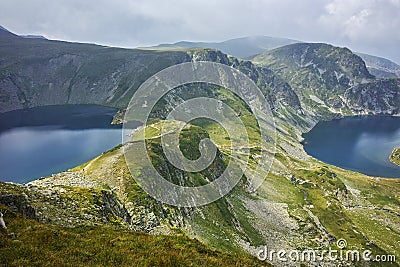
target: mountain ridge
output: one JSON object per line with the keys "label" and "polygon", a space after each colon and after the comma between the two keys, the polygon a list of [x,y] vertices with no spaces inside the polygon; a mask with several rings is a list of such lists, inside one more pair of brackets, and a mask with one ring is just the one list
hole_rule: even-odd
{"label": "mountain ridge", "polygon": [[388,59],[381,57],[374,56],[362,53],[355,53],[358,55],[366,62],[367,67],[371,73],[372,74],[378,77],[385,78],[399,78],[400,76],[400,66],[394,62]]}
{"label": "mountain ridge", "polygon": [[[297,43],[305,43],[307,42],[292,39],[271,37],[267,36],[251,36],[232,39],[220,42],[202,42],[182,41],[171,43],[160,44],[150,48],[161,49],[194,48],[212,48],[220,50],[225,53],[233,56],[239,58],[250,60],[266,51],[287,45]],[[357,52],[355,54],[359,55],[366,63],[368,70],[374,75],[380,78],[393,78],[400,77],[399,65],[389,59],[385,58]]]}
{"label": "mountain ridge", "polygon": [[252,56],[274,48],[288,44],[300,42],[292,39],[283,38],[279,38],[266,36],[250,36],[248,37],[244,37],[232,39],[220,42],[200,42],[182,41],[170,44],[162,44],[152,47],[157,49],[168,48],[174,48],[178,47],[183,48],[211,48],[215,49],[220,50],[225,53],[236,57],[245,59]]}
{"label": "mountain ridge", "polygon": [[[334,113],[343,115],[350,114],[374,114],[382,112],[389,114],[397,114],[399,110],[398,104],[400,100],[398,82],[390,80],[376,78],[370,74],[363,60],[358,56],[346,48],[339,48],[331,45],[320,43],[299,43],[285,46],[269,51],[262,53],[251,60],[256,64],[269,68],[273,71],[280,77],[288,82],[302,100],[303,106],[311,112],[319,114]],[[372,100],[361,96],[365,91],[366,86],[375,93],[380,92],[381,96],[385,98],[389,105],[384,104],[380,106],[378,99]]]}
{"label": "mountain ridge", "polygon": [[[286,249],[334,246],[336,239],[345,238],[353,248],[370,249],[376,254],[398,254],[400,249],[397,241],[400,235],[396,227],[400,211],[399,186],[400,180],[370,177],[323,163],[307,155],[300,142],[302,133],[308,130],[319,121],[360,114],[399,114],[399,79],[377,79],[369,73],[362,59],[347,49],[324,44],[294,44],[266,52],[253,62],[238,59],[213,49],[182,49],[178,51],[126,49],[35,39],[16,38],[0,42],[0,106],[3,111],[49,104],[67,104],[86,103],[106,105],[124,109],[131,96],[142,82],[161,69],[178,63],[198,61],[212,61],[233,67],[241,71],[256,83],[271,106],[277,130],[276,148],[251,146],[251,158],[247,172],[251,173],[256,165],[260,151],[267,151],[275,155],[271,170],[259,170],[265,181],[255,193],[249,190],[246,175],[227,196],[207,206],[189,209],[172,207],[156,201],[145,193],[135,181],[134,175],[145,175],[144,171],[139,165],[136,172],[130,173],[125,162],[124,149],[136,141],[113,148],[86,163],[65,172],[24,185],[0,184],[0,202],[16,212],[25,213],[44,223],[65,226],[108,224],[156,234],[171,234],[177,228],[190,237],[198,239],[209,247],[231,251],[245,251],[255,256],[259,248],[266,245],[277,250]],[[191,96],[198,94],[219,99],[232,107],[241,116],[252,138],[258,127],[245,105],[220,87],[192,87],[193,94],[188,87],[174,89],[163,100],[166,107],[158,109],[149,127],[149,135],[144,136],[151,157],[160,172],[176,183],[187,181],[197,184],[220,172],[231,155],[225,134],[213,123],[195,123],[183,133],[181,146],[184,153],[194,156],[199,154],[195,142],[208,135],[217,147],[220,154],[210,173],[195,175],[175,170],[162,154],[160,146],[160,128],[169,110]],[[326,262],[331,267],[345,262]]]}

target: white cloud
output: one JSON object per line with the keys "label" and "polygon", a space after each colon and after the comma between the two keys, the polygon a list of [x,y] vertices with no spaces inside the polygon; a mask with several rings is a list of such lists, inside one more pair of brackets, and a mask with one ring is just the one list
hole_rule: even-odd
{"label": "white cloud", "polygon": [[250,0],[246,1],[222,0],[217,1],[207,0],[92,0],[34,0],[30,1],[16,0],[0,0],[0,24],[18,33],[42,34],[51,38],[104,44],[129,47],[187,40],[219,41],[240,36],[263,35],[286,37],[307,41],[329,42],[337,45],[348,46],[353,49],[390,57],[400,62],[400,56],[397,50],[400,43],[400,0],[304,0],[300,1],[290,0]]}
{"label": "white cloud", "polygon": [[400,62],[400,56],[398,49],[400,42],[400,5],[400,1],[396,0],[334,0],[325,5],[325,12],[318,18],[322,29],[328,29],[332,37],[328,38],[333,42],[340,43],[349,46],[354,49],[389,57]]}
{"label": "white cloud", "polygon": [[376,43],[382,38],[390,42],[393,40],[397,42],[400,41],[400,34],[398,30],[400,26],[400,1],[396,0],[355,0],[351,1],[341,0],[335,0],[325,6],[326,14],[322,14],[321,19],[324,26],[328,27],[331,25],[335,27],[335,33],[340,36],[340,35],[352,42],[365,41]]}

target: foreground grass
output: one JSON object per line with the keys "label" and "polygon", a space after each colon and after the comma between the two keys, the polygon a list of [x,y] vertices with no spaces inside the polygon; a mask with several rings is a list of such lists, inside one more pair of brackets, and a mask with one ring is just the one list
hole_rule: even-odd
{"label": "foreground grass", "polygon": [[260,261],[248,255],[228,253],[212,250],[199,242],[182,235],[168,236],[160,235],[156,236],[143,233],[119,229],[109,226],[76,227],[72,228],[51,226],[32,220],[23,218],[11,212],[6,212],[5,219],[9,230],[0,232],[0,266],[7,266],[260,266]]}

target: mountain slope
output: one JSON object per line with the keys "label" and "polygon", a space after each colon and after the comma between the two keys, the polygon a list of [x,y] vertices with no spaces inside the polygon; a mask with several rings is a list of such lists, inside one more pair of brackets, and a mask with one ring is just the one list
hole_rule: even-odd
{"label": "mountain slope", "polygon": [[379,57],[361,53],[355,53],[358,55],[365,61],[367,67],[371,74],[375,75],[376,77],[383,78],[400,78],[400,66],[392,61],[389,60],[384,58]]}
{"label": "mountain slope", "polygon": [[166,48],[211,48],[220,50],[225,53],[236,57],[245,59],[268,50],[276,48],[282,46],[299,42],[295,40],[283,38],[279,38],[264,36],[250,36],[252,37],[247,37],[232,39],[226,41],[220,42],[193,42],[183,41],[171,44],[161,44],[154,47],[159,49]]}
{"label": "mountain slope", "polygon": [[178,232],[174,236],[156,235],[150,235],[145,233],[122,229],[114,224],[108,225],[69,227],[63,227],[40,223],[34,220],[25,218],[4,206],[0,206],[3,212],[7,212],[4,219],[8,222],[10,235],[0,231],[0,252],[2,265],[9,266],[33,265],[38,266],[167,266],[175,265],[186,266],[259,266],[257,259],[243,253],[228,253],[210,249],[196,240],[190,239]]}
{"label": "mountain slope", "polygon": [[[211,61],[231,66],[240,70],[257,83],[272,107],[277,130],[276,149],[254,146],[250,147],[251,157],[248,172],[253,172],[258,159],[258,152],[264,150],[276,155],[271,170],[261,170],[256,174],[266,179],[257,192],[253,193],[247,187],[247,175],[243,176],[238,185],[225,197],[209,205],[197,208],[187,209],[165,205],[148,196],[135,181],[135,175],[145,176],[139,158],[132,164],[138,164],[136,173],[130,174],[122,150],[135,144],[135,140],[106,152],[92,160],[71,170],[24,185],[0,184],[0,203],[39,221],[54,225],[65,226],[114,224],[120,227],[156,234],[174,234],[177,229],[211,247],[231,251],[246,251],[256,256],[259,247],[267,245],[275,250],[334,246],[336,239],[345,238],[353,248],[372,250],[374,254],[391,253],[400,256],[398,221],[399,207],[399,179],[377,179],[325,164],[306,155],[301,144],[301,133],[313,126],[319,120],[341,116],[367,113],[380,114],[399,114],[399,80],[379,80],[369,74],[363,61],[349,50],[322,44],[295,44],[273,50],[257,57],[256,64],[230,57],[219,51],[208,49],[176,49],[168,51],[108,48],[93,45],[18,38],[0,42],[0,103],[3,111],[29,106],[71,103],[94,103],[124,108],[135,90],[146,78],[162,68],[178,63],[192,61]],[[218,156],[210,169],[198,174],[184,172],[171,166],[162,152],[159,135],[160,129],[169,110],[190,97],[201,96],[216,98],[231,106],[244,122],[252,141],[257,140],[258,126],[247,107],[221,87],[195,85],[174,89],[160,103],[166,107],[155,107],[149,135],[145,136],[150,157],[157,168],[169,181],[199,185],[215,177],[223,170],[232,155],[226,144],[230,138],[213,123],[195,122],[182,133],[180,146],[184,154],[195,157],[199,155],[198,140],[209,136],[218,149]],[[338,266],[341,262],[330,262],[326,266]]]}
{"label": "mountain slope", "polygon": [[12,33],[5,28],[1,26],[0,27],[0,38],[1,40],[14,39],[18,37],[19,37],[19,36],[13,33]]}
{"label": "mountain slope", "polygon": [[[277,38],[265,36],[249,36],[251,37],[246,37],[227,40],[222,42],[194,42],[184,41],[162,44],[152,47],[158,49],[170,49],[170,50],[182,48],[212,48],[220,50],[225,53],[238,58],[251,59],[258,55],[270,50],[284,46],[297,43],[302,43],[302,41],[295,40],[284,38]],[[400,77],[400,66],[392,61],[384,58],[366,54],[364,53],[355,53],[364,60],[369,71],[373,75],[379,78],[395,78]]]}
{"label": "mountain slope", "polygon": [[[272,69],[275,73],[290,84],[301,100],[303,108],[322,117],[337,114],[347,115],[354,114],[374,114],[378,113],[391,114],[397,114],[399,109],[397,100],[400,92],[398,81],[381,81],[369,73],[363,60],[346,48],[340,48],[325,44],[304,43],[285,46],[266,52],[253,58],[253,62],[261,66]],[[362,100],[366,100],[365,93],[371,98],[365,102],[359,102]],[[361,112],[359,105],[368,105],[363,107]],[[355,99],[359,99],[356,104]],[[368,86],[369,90],[365,90]]]}
{"label": "mountain slope", "polygon": [[0,112],[16,109],[42,105],[61,104],[82,104],[89,103],[120,107],[126,106],[135,89],[151,75],[164,68],[174,64],[191,60],[186,52],[169,52],[134,50],[104,47],[95,45],[62,42],[37,39],[28,39],[16,36],[10,36],[4,33],[0,38],[0,100],[1,104]]}
{"label": "mountain slope", "polygon": [[[54,225],[69,226],[101,224],[112,224],[149,233],[173,235],[177,229],[211,247],[223,250],[239,252],[243,250],[255,255],[260,247],[266,244],[275,249],[283,249],[323,247],[333,244],[338,238],[345,238],[353,248],[368,248],[375,254],[398,254],[399,244],[395,242],[400,234],[396,228],[400,203],[397,196],[400,181],[396,179],[376,179],[327,165],[309,158],[301,161],[285,151],[283,140],[278,145],[276,160],[271,171],[256,194],[249,194],[246,189],[245,176],[229,195],[204,207],[189,209],[181,209],[160,203],[150,197],[138,186],[132,175],[140,175],[144,171],[139,168],[137,173],[131,174],[127,169],[123,154],[123,147],[118,147],[103,154],[89,162],[66,172],[32,182],[28,186],[4,184],[0,186],[1,193],[0,202],[13,210],[22,212],[32,218]],[[159,141],[158,132],[153,132],[147,136],[149,143],[149,154],[160,172],[166,174],[167,179],[186,181],[202,178],[197,175],[184,173],[173,175],[174,171],[159,151]],[[184,153],[188,148],[194,153],[196,145],[192,145],[192,140],[184,137],[182,145]],[[203,134],[200,128],[191,126],[184,135],[195,137]],[[216,173],[222,170],[211,166],[211,170]],[[160,127],[158,123],[149,128]],[[333,267],[340,263],[334,262]],[[283,133],[279,138],[285,138]]]}
{"label": "mountain slope", "polygon": [[[296,110],[300,109],[300,104],[295,94],[288,84],[281,80],[273,73],[266,69],[256,68],[250,63],[231,58],[221,52],[208,49],[184,49],[167,51],[111,48],[88,44],[82,44],[36,39],[26,39],[17,36],[11,39],[1,39],[0,50],[0,112],[44,105],[69,104],[96,104],[110,106],[122,109],[126,107],[131,97],[142,82],[155,73],[169,66],[184,62],[205,60],[232,66],[246,72],[254,78],[265,81],[259,85],[264,88],[271,106],[278,109],[285,104]],[[278,98],[283,101],[276,101]]]}

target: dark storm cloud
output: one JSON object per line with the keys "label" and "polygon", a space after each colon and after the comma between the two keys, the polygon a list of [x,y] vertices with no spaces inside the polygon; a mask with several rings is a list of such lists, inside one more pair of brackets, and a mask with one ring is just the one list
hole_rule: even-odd
{"label": "dark storm cloud", "polygon": [[117,46],[132,47],[184,40],[219,41],[240,36],[259,35],[286,37],[307,41],[327,42],[342,46],[348,46],[354,50],[385,56],[399,62],[400,26],[400,0],[304,0],[300,1],[278,0],[255,0],[243,1],[221,0],[217,1],[161,0],[117,0],[113,1],[41,0],[24,1],[20,0],[0,0],[0,24],[20,34],[42,34],[49,38],[104,44]]}

